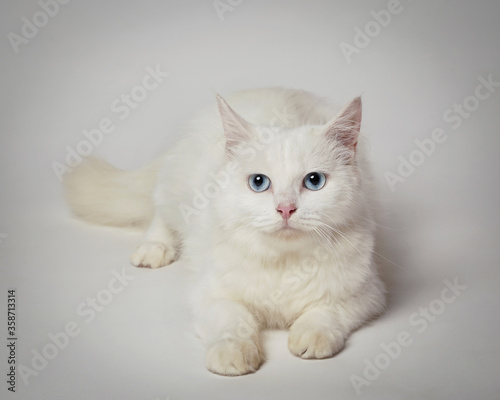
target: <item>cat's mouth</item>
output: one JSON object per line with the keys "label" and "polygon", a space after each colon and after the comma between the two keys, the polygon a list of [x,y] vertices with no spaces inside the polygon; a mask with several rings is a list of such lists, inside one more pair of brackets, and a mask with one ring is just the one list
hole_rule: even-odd
{"label": "cat's mouth", "polygon": [[277,229],[276,233],[280,238],[290,240],[290,239],[294,239],[300,236],[303,232],[301,230],[291,226],[286,223],[282,225]]}

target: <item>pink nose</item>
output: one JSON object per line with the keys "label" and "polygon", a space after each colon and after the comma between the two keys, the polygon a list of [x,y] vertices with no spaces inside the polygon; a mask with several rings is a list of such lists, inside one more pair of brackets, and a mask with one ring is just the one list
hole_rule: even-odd
{"label": "pink nose", "polygon": [[296,210],[297,209],[295,205],[293,204],[279,204],[277,208],[277,210],[285,220],[288,220],[290,217]]}

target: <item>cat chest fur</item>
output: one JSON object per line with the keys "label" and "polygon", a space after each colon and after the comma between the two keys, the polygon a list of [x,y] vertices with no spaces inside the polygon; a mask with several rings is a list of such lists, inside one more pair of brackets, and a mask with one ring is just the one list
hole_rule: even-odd
{"label": "cat chest fur", "polygon": [[248,310],[266,327],[273,328],[287,328],[302,314],[310,309],[319,305],[327,306],[334,303],[336,299],[341,297],[345,289],[336,283],[340,281],[337,277],[339,266],[332,262],[331,258],[311,252],[305,255],[295,254],[264,260],[251,257],[240,258],[239,266],[228,267],[228,260],[220,260],[213,265],[214,268],[209,290],[212,297],[224,297],[231,298],[245,305]]}

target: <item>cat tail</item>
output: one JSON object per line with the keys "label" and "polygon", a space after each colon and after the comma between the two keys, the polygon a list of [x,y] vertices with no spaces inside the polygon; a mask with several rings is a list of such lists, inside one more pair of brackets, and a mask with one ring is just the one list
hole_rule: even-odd
{"label": "cat tail", "polygon": [[63,190],[69,207],[76,216],[86,221],[102,225],[122,227],[135,227],[144,228],[152,219],[154,211],[153,192],[162,163],[163,159],[158,159],[136,171],[125,171],[114,167],[101,159],[90,157],[84,160],[80,165],[67,174],[63,182]]}

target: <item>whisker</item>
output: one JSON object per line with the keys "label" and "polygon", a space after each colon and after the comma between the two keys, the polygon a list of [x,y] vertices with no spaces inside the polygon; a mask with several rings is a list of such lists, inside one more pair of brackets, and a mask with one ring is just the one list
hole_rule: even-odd
{"label": "whisker", "polygon": [[[358,244],[372,251],[372,253],[382,258],[394,266],[406,272],[410,272],[405,268],[392,261],[381,254],[377,252],[372,248],[370,248],[362,243]],[[343,237],[358,251],[360,251],[353,244],[348,241],[346,237],[350,237],[351,239],[355,239],[351,236],[350,236],[345,232],[341,233],[339,229],[334,226],[332,226],[321,221],[315,221],[321,224],[323,224],[329,227],[336,233]],[[329,219],[332,223],[336,225],[332,218],[332,217],[325,213],[321,213],[323,215]]]}

